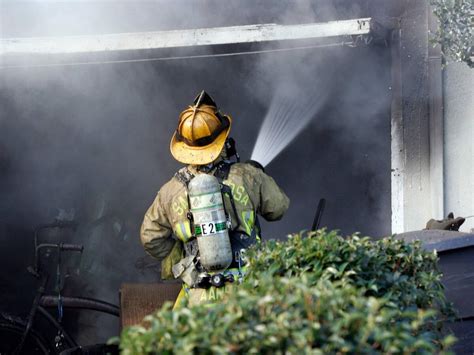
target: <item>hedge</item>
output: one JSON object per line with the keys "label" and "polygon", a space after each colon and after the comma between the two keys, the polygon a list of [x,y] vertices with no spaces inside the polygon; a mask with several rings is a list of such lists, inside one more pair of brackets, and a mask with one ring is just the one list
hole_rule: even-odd
{"label": "hedge", "polygon": [[121,335],[120,346],[123,354],[293,354],[360,353],[441,353],[447,351],[455,339],[451,336],[444,336],[440,330],[441,321],[452,315],[452,307],[445,301],[435,254],[422,251],[419,243],[409,244],[389,238],[376,241],[354,235],[343,239],[336,233],[322,230],[315,233],[294,235],[285,241],[269,241],[250,249],[247,253],[249,270],[244,282],[224,301],[211,305],[202,305],[171,311],[171,303],[144,319],[143,324],[125,329]]}

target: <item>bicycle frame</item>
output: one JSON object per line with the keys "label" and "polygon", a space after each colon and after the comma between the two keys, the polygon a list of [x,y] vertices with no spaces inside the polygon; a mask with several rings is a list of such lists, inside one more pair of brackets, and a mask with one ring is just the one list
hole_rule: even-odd
{"label": "bicycle frame", "polygon": [[[41,296],[40,300],[35,309],[34,320],[39,316],[43,317],[47,322],[58,334],[62,334],[63,340],[63,349],[69,349],[78,347],[79,345],[67,331],[54,317],[47,309],[50,308],[57,308],[59,300],[57,296]],[[91,310],[111,315],[116,317],[120,317],[119,307],[115,305],[97,299],[76,297],[62,297],[63,307],[66,309],[70,309]],[[38,335],[38,331],[34,331],[33,323],[26,333],[27,322],[23,323],[19,320],[15,322],[18,328],[22,327],[24,329],[22,338],[26,338],[31,333]],[[21,353],[23,344],[19,344],[13,353],[17,354]],[[15,317],[11,317],[12,322]]]}
{"label": "bicycle frame", "polygon": [[63,308],[70,309],[80,309],[97,311],[119,317],[120,315],[119,307],[110,303],[91,298],[73,297],[62,297],[58,292],[58,296],[44,295],[49,278],[49,275],[43,273],[41,269],[40,260],[40,253],[41,249],[46,248],[56,249],[58,253],[58,265],[57,282],[60,278],[59,269],[62,251],[68,251],[83,252],[83,246],[81,245],[60,243],[56,244],[46,243],[38,244],[38,235],[41,230],[51,228],[70,228],[75,229],[76,223],[69,221],[59,221],[57,220],[52,223],[43,225],[36,228],[34,233],[35,253],[34,267],[28,267],[28,271],[40,281],[40,285],[34,299],[28,316],[26,320],[25,328],[20,341],[13,353],[17,354],[21,353],[28,335],[32,330],[34,321],[39,313],[52,327],[56,329],[58,335],[55,339],[55,347],[61,346],[63,348],[73,348],[79,345],[63,327],[60,322],[61,315],[57,321],[45,308],[57,308],[61,310],[61,314]]}
{"label": "bicycle frame", "polygon": [[[71,297],[63,297],[61,301],[64,308],[69,309],[76,309],[97,311],[119,317],[120,313],[119,307],[110,303],[91,298]],[[58,308],[59,298],[55,296],[46,295],[41,297],[37,310],[57,331],[61,333],[68,344],[66,345],[70,348],[78,346],[77,342],[76,342],[62,326],[45,308]]]}
{"label": "bicycle frame", "polygon": [[[120,318],[120,311],[119,307],[113,304],[107,302],[92,298],[76,297],[62,297],[61,301],[64,308],[75,309],[91,310],[100,312],[112,315]],[[56,296],[46,295],[48,296],[42,296],[40,302],[40,306],[47,308],[53,308],[57,307],[60,299]]]}

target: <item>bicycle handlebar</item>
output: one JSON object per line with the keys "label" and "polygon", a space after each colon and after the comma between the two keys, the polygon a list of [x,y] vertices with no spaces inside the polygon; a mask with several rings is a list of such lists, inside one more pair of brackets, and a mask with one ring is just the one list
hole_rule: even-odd
{"label": "bicycle handlebar", "polygon": [[29,268],[29,272],[33,274],[36,277],[40,277],[40,267],[39,260],[40,250],[44,248],[52,248],[56,249],[60,252],[65,251],[71,251],[78,252],[82,253],[84,248],[83,245],[75,244],[69,244],[61,243],[57,244],[53,243],[43,243],[36,246],[35,253],[35,263],[34,268]]}
{"label": "bicycle handlebar", "polygon": [[83,245],[74,244],[70,244],[58,243],[60,244],[52,243],[42,243],[37,246],[37,253],[40,249],[45,248],[52,248],[59,249],[59,251],[73,251],[82,252],[84,248]]}
{"label": "bicycle handlebar", "polygon": [[[41,248],[41,246],[46,247],[42,244],[38,244],[38,239],[39,233],[40,231],[45,229],[60,228],[69,228],[75,230],[77,227],[78,223],[74,221],[69,221],[57,219],[56,219],[51,223],[49,223],[37,226],[34,231],[34,240],[35,252],[37,255],[37,250]],[[82,248],[79,250],[77,248],[73,248],[69,250],[78,251],[82,252]],[[55,246],[58,247],[58,244],[54,245],[51,244],[46,246],[53,247]],[[37,256],[36,254],[35,257]]]}
{"label": "bicycle handlebar", "polygon": [[82,252],[84,248],[83,245],[73,244],[60,244],[59,247],[61,251],[73,251]]}

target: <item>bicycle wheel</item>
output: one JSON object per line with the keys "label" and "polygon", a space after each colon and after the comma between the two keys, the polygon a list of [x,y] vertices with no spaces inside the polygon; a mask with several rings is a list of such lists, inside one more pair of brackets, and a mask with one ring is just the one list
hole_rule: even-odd
{"label": "bicycle wheel", "polygon": [[[26,326],[25,322],[19,318],[10,316],[8,315],[0,314],[0,355],[12,355],[20,342]],[[32,329],[30,331],[22,349],[19,355],[33,355],[56,354],[55,350],[48,343],[39,333]]]}

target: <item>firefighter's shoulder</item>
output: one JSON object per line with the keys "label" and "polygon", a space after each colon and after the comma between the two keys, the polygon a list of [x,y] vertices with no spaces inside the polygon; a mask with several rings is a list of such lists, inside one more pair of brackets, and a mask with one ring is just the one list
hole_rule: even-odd
{"label": "firefighter's shoulder", "polygon": [[242,162],[234,163],[232,166],[231,171],[234,172],[244,174],[256,175],[260,175],[264,172],[263,167],[259,166],[258,166],[252,161],[248,161],[246,162]]}
{"label": "firefighter's shoulder", "polygon": [[172,177],[159,189],[158,194],[162,202],[162,203],[166,204],[181,194],[185,192],[185,186],[178,178],[177,179],[176,174]]}

